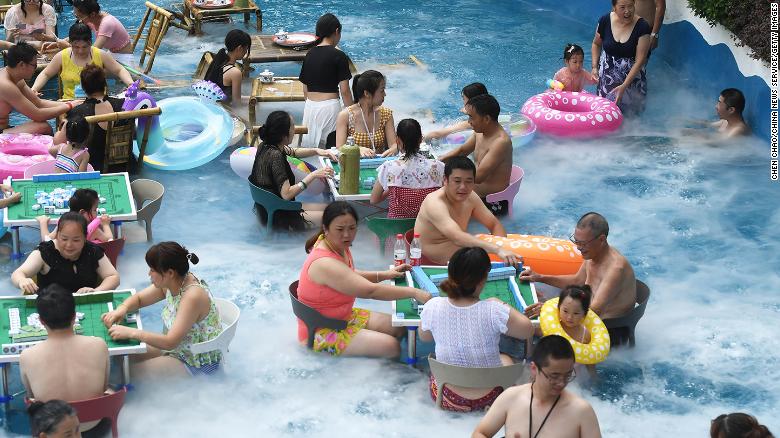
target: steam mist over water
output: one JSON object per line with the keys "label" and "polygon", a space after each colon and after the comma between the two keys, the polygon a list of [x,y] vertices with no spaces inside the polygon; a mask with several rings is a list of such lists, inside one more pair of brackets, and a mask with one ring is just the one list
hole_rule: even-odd
{"label": "steam mist over water", "polygon": [[[603,382],[593,385],[574,383],[570,388],[592,402],[605,437],[706,436],[712,418],[723,412],[748,411],[777,434],[780,346],[774,330],[780,317],[780,221],[777,184],[770,184],[766,144],[754,138],[717,144],[683,131],[692,119],[714,119],[717,96],[701,95],[657,57],[650,60],[648,109],[641,119],[628,120],[615,137],[586,141],[540,137],[514,153],[514,162],[526,170],[512,219],[501,219],[508,232],[568,237],[581,214],[597,210],[610,221],[609,242],[626,255],[653,295],[637,328],[637,349],[614,351],[598,369]],[[245,181],[235,176],[229,166],[230,149],[209,164],[186,172],[164,172],[145,168],[141,176],[161,181],[167,187],[162,209],[154,219],[155,240],[178,240],[202,259],[193,271],[208,282],[214,295],[231,299],[242,307],[242,316],[222,376],[183,382],[136,383],[119,418],[122,436],[363,436],[412,437],[468,436],[482,415],[458,415],[436,410],[428,395],[427,374],[387,360],[335,359],[310,353],[298,345],[287,290],[305,260],[304,235],[281,235],[269,240],[261,236]],[[462,86],[481,80],[498,99],[504,113],[516,113],[528,97],[543,90],[545,80],[560,68],[564,44],[575,41],[588,51],[595,23],[579,23],[521,2],[490,2],[425,2],[425,8],[414,2],[265,2],[265,30],[312,30],[320,13],[333,11],[345,26],[341,46],[361,69],[378,68],[388,79],[386,105],[394,110],[395,121],[415,116],[426,128],[458,119]],[[193,71],[203,50],[217,51],[230,24],[207,24],[205,38],[186,37],[176,28],[168,32],[153,72],[161,76]],[[140,289],[148,285],[145,242],[129,244],[118,262],[123,286]],[[390,260],[379,258],[372,235],[363,224],[352,250],[360,269],[382,269]],[[113,0],[101,4],[133,27],[140,19]],[[255,65],[253,76],[267,67],[279,76],[298,74],[298,64]],[[11,405],[11,431],[25,433],[18,399]],[[15,293],[8,279],[16,264],[4,258],[0,262],[5,292]],[[160,331],[159,305],[144,313],[144,326]],[[37,242],[37,230],[22,230],[23,248],[29,251]],[[390,312],[390,303],[358,302],[360,306]],[[428,65],[421,71],[406,60],[414,54]],[[302,104],[285,105],[300,122]],[[11,389],[19,392],[18,368],[13,367]],[[188,93],[182,89],[159,92],[159,98]],[[259,110],[261,122],[274,105]],[[272,284],[270,291],[260,288],[265,279]],[[428,108],[436,121],[426,118]]]}

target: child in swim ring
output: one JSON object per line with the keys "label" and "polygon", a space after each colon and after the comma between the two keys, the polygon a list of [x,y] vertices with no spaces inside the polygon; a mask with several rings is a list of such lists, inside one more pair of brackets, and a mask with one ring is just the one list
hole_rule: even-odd
{"label": "child in swim ring", "polygon": [[582,92],[585,85],[592,85],[597,83],[597,79],[589,72],[582,69],[584,61],[584,51],[579,45],[573,44],[567,44],[564,51],[563,59],[566,66],[562,68],[555,74],[554,79],[564,84],[563,91],[576,92]]}
{"label": "child in swim ring", "polygon": [[59,145],[54,145],[49,148],[49,153],[55,157],[55,173],[69,173],[82,172],[86,171],[90,156],[88,150],[85,148],[87,139],[89,135],[89,125],[84,117],[76,117],[67,122],[65,130],[66,134],[67,142]]}
{"label": "child in swim ring", "polygon": [[[94,243],[102,243],[113,239],[113,234],[110,227],[111,217],[107,215],[98,216],[97,211],[99,204],[99,197],[97,192],[92,189],[78,189],[70,199],[69,204],[70,211],[80,213],[88,221],[87,234],[87,239]],[[37,217],[40,227],[41,237],[41,241],[47,241],[54,238],[57,230],[56,227],[50,234],[48,228],[49,217],[45,215]]]}

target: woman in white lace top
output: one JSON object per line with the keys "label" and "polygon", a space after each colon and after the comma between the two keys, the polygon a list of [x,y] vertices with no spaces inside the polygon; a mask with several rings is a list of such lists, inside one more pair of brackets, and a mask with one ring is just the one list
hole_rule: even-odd
{"label": "woman in white lace top", "polygon": [[[464,247],[455,252],[448,265],[448,278],[439,286],[447,293],[447,297],[436,297],[426,303],[421,314],[421,340],[436,340],[435,354],[438,361],[456,366],[486,368],[512,364],[510,356],[499,353],[499,341],[502,333],[518,339],[526,339],[533,336],[533,328],[529,319],[515,309],[495,298],[480,301],[480,294],[485,285],[491,266],[489,257],[483,249],[474,247]],[[463,388],[449,385],[444,388],[443,408],[455,410],[466,411],[485,409],[501,392],[502,388]],[[436,399],[436,384],[431,376],[431,396]]]}

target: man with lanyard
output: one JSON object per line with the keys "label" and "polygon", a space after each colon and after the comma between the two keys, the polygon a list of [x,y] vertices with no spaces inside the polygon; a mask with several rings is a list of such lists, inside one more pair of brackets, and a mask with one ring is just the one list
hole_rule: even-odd
{"label": "man with lanyard", "polygon": [[539,438],[600,438],[601,434],[597,418],[593,409],[587,401],[564,388],[576,377],[574,369],[575,360],[573,348],[566,339],[557,335],[550,335],[542,338],[535,347],[531,360],[531,383],[506,389],[495,401],[473,433],[472,438],[492,437],[504,426],[506,437]]}

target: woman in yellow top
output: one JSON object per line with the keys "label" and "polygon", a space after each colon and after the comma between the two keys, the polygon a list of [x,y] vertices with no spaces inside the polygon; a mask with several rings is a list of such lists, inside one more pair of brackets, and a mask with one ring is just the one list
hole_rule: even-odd
{"label": "woman in yellow top", "polygon": [[395,126],[391,109],[382,106],[385,96],[386,79],[380,72],[373,70],[368,70],[363,73],[354,76],[352,87],[353,95],[357,102],[341,111],[337,118],[336,146],[345,145],[347,137],[352,136],[361,150],[361,157],[388,156],[397,153]]}
{"label": "woman in yellow top", "polygon": [[92,36],[90,28],[82,23],[76,23],[69,28],[69,38],[71,47],[64,49],[56,54],[48,65],[38,76],[31,88],[37,92],[41,90],[51,78],[59,74],[62,84],[62,98],[70,100],[75,98],[75,86],[80,85],[80,72],[88,64],[94,64],[117,77],[128,86],[133,82],[129,73],[115,60],[111,54],[92,46]]}

